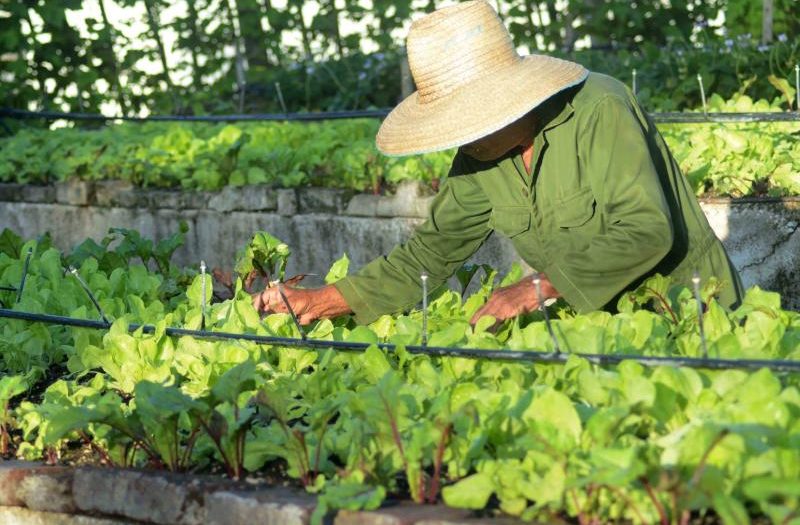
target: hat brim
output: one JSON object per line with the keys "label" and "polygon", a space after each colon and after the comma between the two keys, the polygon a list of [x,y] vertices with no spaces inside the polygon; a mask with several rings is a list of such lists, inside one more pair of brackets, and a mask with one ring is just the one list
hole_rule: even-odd
{"label": "hat brim", "polygon": [[580,83],[587,77],[588,71],[580,64],[542,55],[529,55],[507,68],[495,73],[490,77],[474,81],[433,102],[420,104],[416,91],[392,110],[383,122],[376,137],[376,145],[381,152],[390,156],[402,156],[440,151],[465,145],[500,129],[520,118],[552,96],[563,90]]}

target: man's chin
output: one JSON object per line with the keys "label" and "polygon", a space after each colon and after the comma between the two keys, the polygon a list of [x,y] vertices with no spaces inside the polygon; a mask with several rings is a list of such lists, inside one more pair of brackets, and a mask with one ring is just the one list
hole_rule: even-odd
{"label": "man's chin", "polygon": [[488,162],[497,160],[503,157],[510,151],[515,148],[511,148],[505,151],[500,152],[496,151],[491,152],[489,151],[485,151],[475,152],[465,148],[464,151],[467,155],[476,160],[482,162]]}

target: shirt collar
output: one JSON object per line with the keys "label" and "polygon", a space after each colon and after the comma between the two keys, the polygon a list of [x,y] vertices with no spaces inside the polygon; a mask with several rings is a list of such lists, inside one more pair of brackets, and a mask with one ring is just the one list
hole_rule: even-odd
{"label": "shirt collar", "polygon": [[536,110],[538,120],[544,124],[536,126],[535,135],[538,135],[559,126],[569,120],[575,110],[572,100],[577,90],[573,88],[561,92],[555,95],[546,101]]}

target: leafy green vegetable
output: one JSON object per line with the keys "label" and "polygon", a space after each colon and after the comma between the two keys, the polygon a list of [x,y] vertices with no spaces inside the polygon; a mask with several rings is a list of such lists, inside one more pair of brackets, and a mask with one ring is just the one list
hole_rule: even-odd
{"label": "leafy green vegetable", "polygon": [[[669,366],[645,367],[631,360],[602,368],[572,354],[564,364],[533,364],[411,354],[405,348],[420,341],[422,320],[419,310],[383,317],[368,326],[357,326],[351,318],[318,321],[307,333],[316,339],[370,343],[363,354],[166,335],[167,326],[199,327],[204,309],[209,330],[297,337],[295,325],[285,313],[259,317],[240,281],[231,299],[215,303],[195,272],[169,266],[174,286],[166,293],[160,264],[152,259],[159,246],[130,232],[117,231],[100,243],[85,243],[65,258],[45,240],[12,242],[12,255],[0,252],[0,285],[17,283],[28,247],[33,248],[28,289],[18,308],[87,318],[95,310],[74,278],[63,273],[64,260],[72,258],[114,322],[106,333],[11,320],[0,320],[0,435],[5,454],[56,462],[65,451],[83,446],[100,464],[200,471],[221,468],[232,479],[261,469],[280,470],[320,498],[314,520],[337,509],[375,509],[388,495],[476,510],[490,507],[523,519],[645,523],[698,518],[711,508],[727,523],[746,523],[764,518],[790,523],[800,503],[797,431],[800,426],[800,390],[796,375],[763,370],[699,370]],[[619,313],[595,312],[579,315],[564,306],[550,318],[564,351],[661,356],[701,356],[697,308],[692,291],[656,275],[619,299]],[[800,314],[782,309],[778,294],[751,287],[739,308],[729,313],[715,302],[718,284],[712,280],[703,287],[704,327],[710,355],[731,358],[800,359]],[[429,303],[429,344],[520,350],[554,350],[540,313],[506,321],[493,333],[489,321],[472,327],[467,321],[496,288],[521,279],[519,268],[499,280],[495,270],[484,266],[479,288],[469,297],[442,288]],[[261,232],[247,250],[251,266],[279,276],[287,262],[288,246]],[[329,272],[329,283],[346,274],[348,262],[342,257]],[[154,333],[129,332],[130,323],[154,324]],[[462,289],[478,273],[475,267],[460,271]],[[165,257],[179,243],[181,234],[162,246]],[[39,400],[22,397],[30,387],[44,392]],[[394,353],[379,349],[383,341],[399,345]]]}

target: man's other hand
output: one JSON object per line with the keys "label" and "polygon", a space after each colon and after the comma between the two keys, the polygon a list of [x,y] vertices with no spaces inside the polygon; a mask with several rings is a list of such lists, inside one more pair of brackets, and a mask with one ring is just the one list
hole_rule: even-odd
{"label": "man's other hand", "polygon": [[267,313],[289,313],[286,303],[288,302],[301,324],[305,325],[321,318],[332,318],[353,312],[352,311],[341,294],[333,285],[328,285],[321,288],[312,289],[296,288],[284,285],[281,288],[286,298],[286,302],[282,298],[277,285],[265,288],[261,293],[252,294],[253,306],[257,311]]}
{"label": "man's other hand", "polygon": [[[539,301],[537,297],[536,289],[532,278],[529,276],[514,284],[495,290],[487,302],[471,318],[470,323],[474,325],[481,317],[488,316],[494,317],[498,323],[521,314],[530,312],[539,308]],[[542,275],[540,284],[542,300],[558,297],[558,293],[547,278]]]}

